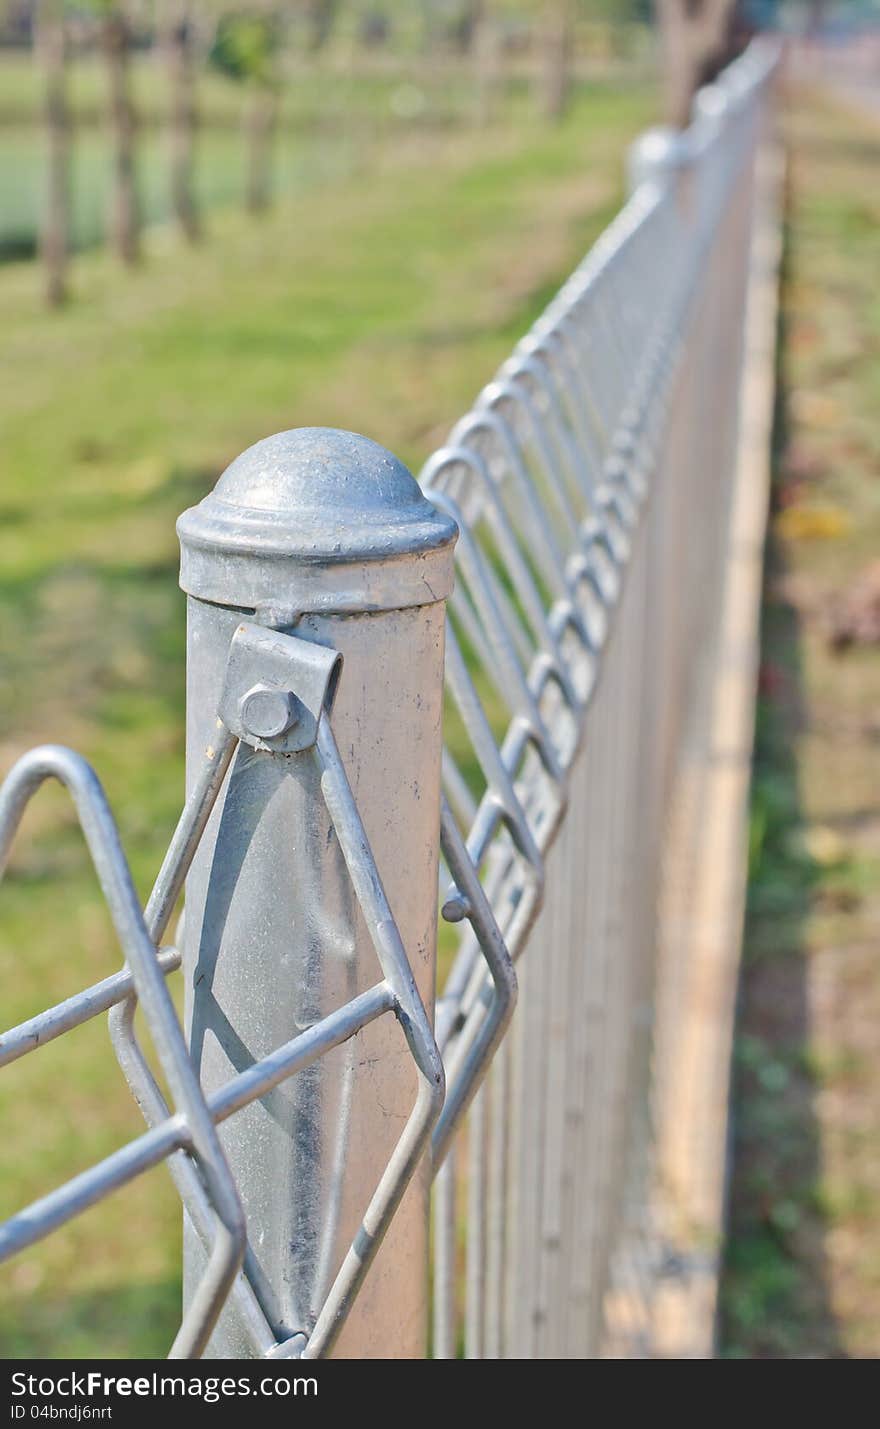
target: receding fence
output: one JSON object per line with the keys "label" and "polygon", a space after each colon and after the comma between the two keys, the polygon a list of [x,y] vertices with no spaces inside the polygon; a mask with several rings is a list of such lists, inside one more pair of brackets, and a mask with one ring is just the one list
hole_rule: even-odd
{"label": "receding fence", "polygon": [[[73,797],[126,960],[120,971],[1,1037],[3,1065],[109,1009],[112,1043],[148,1130],[0,1227],[0,1255],[10,1257],[160,1161],[166,1161],[185,1209],[184,1313],[171,1355],[523,1357],[584,1356],[621,1351],[620,1326],[636,1323],[665,1267],[657,1248],[658,1108],[674,1054],[676,1010],[660,1015],[683,962],[658,960],[659,908],[668,867],[670,810],[686,727],[701,699],[701,671],[720,637],[740,446],[746,318],[762,199],[761,156],[768,144],[776,54],[756,44],[699,96],[688,132],[650,132],[633,149],[629,202],[416,481],[388,452],[359,436],[312,428],[269,437],[231,464],[210,496],[180,518],[181,583],[188,596],[187,789],[183,813],[145,910],[140,908],[102,787],[86,762],[63,747],[39,747],[16,763],[0,792],[0,848],[5,859],[26,804],[45,778],[59,778]],[[182,964],[187,994],[183,1030],[166,981]],[[140,1003],[159,1065],[152,1066],[134,1027]],[[165,935],[185,882],[187,904],[172,944]]]}

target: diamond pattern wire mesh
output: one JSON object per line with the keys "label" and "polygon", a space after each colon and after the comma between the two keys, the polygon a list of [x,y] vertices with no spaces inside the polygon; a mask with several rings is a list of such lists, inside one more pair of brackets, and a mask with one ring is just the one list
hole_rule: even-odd
{"label": "diamond pattern wire mesh", "polygon": [[[325,711],[312,757],[320,763],[328,806],[377,954],[377,984],[207,1096],[199,1086],[166,983],[180,955],[161,941],[237,743],[222,720],[144,912],[140,910],[114,822],[96,775],[80,756],[55,746],[33,750],[16,764],[0,790],[0,864],[4,865],[26,805],[45,779],[59,779],[72,797],[124,956],[122,970],[0,1037],[0,1067],[108,1010],[115,1052],[148,1127],[138,1138],[0,1226],[0,1258],[13,1255],[164,1159],[205,1249],[205,1269],[170,1351],[174,1357],[201,1354],[227,1297],[233,1297],[257,1356],[324,1355],[331,1347],[431,1135],[435,1183],[434,1355],[587,1354],[597,1343],[617,1225],[632,1218],[634,1176],[648,1176],[652,920],[664,791],[687,687],[687,655],[710,635],[716,533],[723,530],[735,433],[740,319],[749,239],[752,178],[776,58],[754,45],[698,103],[676,182],[644,182],[422,473],[423,490],[460,525],[456,588],[448,609],[446,673],[449,714],[440,830],[442,915],[458,932],[457,950],[430,1028],[378,876]],[[278,1343],[259,1303],[241,1208],[215,1126],[389,1011],[401,1020],[420,1079],[417,1102],[378,1188],[365,1188],[365,1219],[309,1335]],[[134,1032],[140,1004],[172,1099],[167,1103]],[[464,1321],[458,1308],[457,1199],[467,1189]],[[714,428],[689,404],[700,400],[719,417]],[[520,966],[522,1008],[507,1038],[517,998],[516,963]],[[685,521],[698,539],[681,541]]]}

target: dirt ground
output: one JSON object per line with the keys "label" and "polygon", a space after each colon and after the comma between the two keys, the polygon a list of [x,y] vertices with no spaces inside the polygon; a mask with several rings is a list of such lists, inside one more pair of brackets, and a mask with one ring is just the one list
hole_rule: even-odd
{"label": "dirt ground", "polygon": [[783,294],[773,511],[765,582],[759,707],[750,828],[750,888],[734,1075],[734,1149],[730,1195],[730,1233],[722,1295],[722,1350],[729,1357],[872,1357],[880,1353],[880,691],[880,421],[880,118],[841,97],[800,88],[789,93],[785,125],[789,142],[788,215]]}

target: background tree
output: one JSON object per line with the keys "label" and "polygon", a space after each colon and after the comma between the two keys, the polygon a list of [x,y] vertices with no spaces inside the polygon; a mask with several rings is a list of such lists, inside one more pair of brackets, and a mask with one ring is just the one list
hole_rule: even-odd
{"label": "background tree", "polygon": [[268,208],[272,195],[272,168],[274,141],[277,128],[280,94],[279,57],[281,35],[278,16],[274,12],[257,9],[221,17],[210,57],[212,64],[227,75],[247,85],[250,91],[244,122],[247,151],[245,200],[248,211],[258,213]]}
{"label": "background tree", "polygon": [[665,121],[680,129],[688,125],[693,97],[700,85],[710,79],[728,56],[731,27],[736,7],[735,0],[656,0],[656,12],[660,33]]}
{"label": "background tree", "polygon": [[540,110],[548,120],[557,121],[564,115],[570,95],[574,45],[574,21],[572,0],[545,0],[539,22],[539,57],[538,78]]}
{"label": "background tree", "polygon": [[330,39],[337,19],[341,0],[308,0],[306,11],[308,26],[308,37],[309,48],[314,52],[321,50]]}
{"label": "background tree", "polygon": [[67,76],[68,39],[63,0],[40,0],[36,18],[36,47],[43,69],[47,150],[47,181],[40,236],[40,248],[45,270],[46,297],[50,305],[58,307],[67,297],[67,273],[70,219],[70,160],[71,132]]}
{"label": "background tree", "polygon": [[497,18],[493,12],[491,0],[474,0],[471,6],[472,24],[471,44],[475,76],[475,120],[480,125],[487,124],[491,119],[499,80],[500,58],[500,36]]}
{"label": "background tree", "polygon": [[100,42],[107,69],[112,158],[112,169],[109,226],[110,243],[114,252],[127,264],[137,262],[140,250],[140,217],[136,177],[136,148],[137,126],[131,91],[130,62],[131,31],[128,16],[120,0],[100,0]]}
{"label": "background tree", "polygon": [[201,226],[195,189],[195,150],[197,123],[197,99],[193,20],[189,0],[166,0],[162,40],[168,77],[170,117],[169,133],[170,145],[170,181],[172,209],[181,230],[190,241],[198,240]]}

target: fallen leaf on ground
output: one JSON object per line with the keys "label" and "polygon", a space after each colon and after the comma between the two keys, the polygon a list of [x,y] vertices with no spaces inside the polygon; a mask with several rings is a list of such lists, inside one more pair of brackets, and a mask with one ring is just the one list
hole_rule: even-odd
{"label": "fallen leaf on ground", "polygon": [[830,505],[816,505],[794,504],[785,508],[776,518],[776,530],[784,539],[797,540],[819,540],[838,539],[849,532],[851,525],[850,517],[843,509]]}
{"label": "fallen leaf on ground", "polygon": [[826,393],[804,390],[794,392],[791,402],[794,413],[799,421],[810,427],[823,428],[835,425],[840,419],[840,407],[837,401]]}
{"label": "fallen leaf on ground", "polygon": [[786,847],[789,853],[825,867],[832,867],[844,861],[847,851],[846,843],[837,831],[826,825],[815,824],[799,826],[786,837]]}

